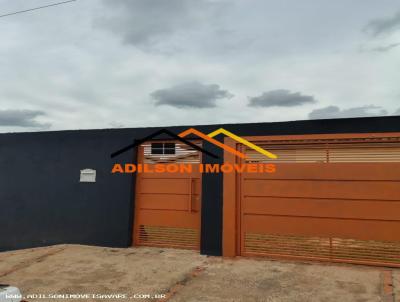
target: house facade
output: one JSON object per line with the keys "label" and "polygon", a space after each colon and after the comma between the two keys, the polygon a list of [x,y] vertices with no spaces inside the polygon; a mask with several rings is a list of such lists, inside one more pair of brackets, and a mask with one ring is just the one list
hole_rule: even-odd
{"label": "house facade", "polygon": [[[400,267],[400,116],[359,118],[284,122],[166,127],[167,134],[158,128],[109,129],[0,134],[0,203],[3,209],[0,213],[0,251],[65,243],[71,243],[119,247],[140,246],[154,246],[193,249],[207,255],[238,256],[256,256],[354,263]],[[191,167],[190,170],[154,171],[154,167]],[[115,170],[118,165],[133,169],[125,173]],[[240,170],[242,167],[262,167],[266,170]],[[226,171],[206,171],[223,167]],[[215,132],[222,127],[226,132]],[[198,132],[186,133],[193,128]],[[262,150],[274,155],[269,157]]]}

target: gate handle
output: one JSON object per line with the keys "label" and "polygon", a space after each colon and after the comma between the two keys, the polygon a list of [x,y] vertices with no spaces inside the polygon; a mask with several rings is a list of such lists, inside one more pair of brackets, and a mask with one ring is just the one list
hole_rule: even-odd
{"label": "gate handle", "polygon": [[193,212],[192,206],[193,186],[194,180],[193,178],[189,178],[189,190],[188,207],[188,212]]}

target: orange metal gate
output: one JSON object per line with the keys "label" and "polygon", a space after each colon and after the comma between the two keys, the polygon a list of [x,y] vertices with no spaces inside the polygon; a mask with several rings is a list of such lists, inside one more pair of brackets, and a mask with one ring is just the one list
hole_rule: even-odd
{"label": "orange metal gate", "polygon": [[400,137],[350,139],[315,139],[258,141],[258,145],[278,155],[278,159],[272,161],[264,158],[254,151],[239,146],[248,156],[247,163],[267,162],[276,164],[276,173],[244,173],[236,177],[237,191],[237,253],[246,256],[258,256],[281,257],[299,259],[312,259],[376,265],[400,266]]}
{"label": "orange metal gate", "polygon": [[[200,222],[201,200],[201,176],[196,167],[201,161],[201,154],[196,150],[179,142],[170,141],[164,142],[146,142],[139,147],[138,163],[146,165],[147,173],[138,173],[136,183],[135,221],[134,232],[134,245],[173,247],[195,249],[200,249]],[[177,164],[192,164],[192,172],[154,172],[157,164]]]}

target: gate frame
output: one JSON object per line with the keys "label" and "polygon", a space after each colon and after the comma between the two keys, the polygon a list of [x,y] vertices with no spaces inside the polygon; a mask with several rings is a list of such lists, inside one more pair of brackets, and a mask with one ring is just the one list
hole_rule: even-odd
{"label": "gate frame", "polygon": [[[240,229],[241,225],[240,218],[241,214],[240,209],[240,177],[238,173],[229,173],[224,174],[223,189],[223,244],[222,255],[225,257],[233,257],[241,255],[240,245],[241,241],[240,235],[241,235]],[[281,141],[281,140],[293,142],[303,140],[312,140],[319,139],[323,140],[346,139],[368,139],[390,137],[400,138],[400,132],[390,132],[384,133],[380,132],[378,133],[351,133],[329,134],[317,134],[295,135],[279,135],[257,136],[241,136],[245,139],[256,144],[261,141]],[[224,162],[232,164],[240,163],[240,159],[231,153],[224,151]],[[229,137],[225,137],[224,142],[227,145],[237,150],[243,145]]]}

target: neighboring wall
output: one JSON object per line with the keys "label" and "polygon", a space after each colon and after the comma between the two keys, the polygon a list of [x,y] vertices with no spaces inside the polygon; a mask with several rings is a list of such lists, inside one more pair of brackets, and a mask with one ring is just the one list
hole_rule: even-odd
{"label": "neighboring wall", "polygon": [[[124,247],[131,245],[131,239],[134,199],[134,175],[112,175],[110,171],[115,162],[132,162],[135,157],[133,149],[115,159],[110,158],[111,153],[128,144],[134,139],[143,137],[160,128],[139,128],[134,129],[88,130],[0,134],[0,251],[49,245],[63,243],[74,243],[105,246]],[[400,117],[305,121],[278,123],[196,126],[197,129],[206,133],[221,127],[240,135],[273,135],[296,134],[380,132],[400,132]],[[204,175],[203,182],[202,253],[217,255],[221,254],[222,227],[222,178],[214,175]],[[79,183],[80,169],[91,168],[97,171],[97,183]],[[167,127],[177,134],[188,127]]]}

